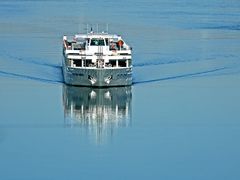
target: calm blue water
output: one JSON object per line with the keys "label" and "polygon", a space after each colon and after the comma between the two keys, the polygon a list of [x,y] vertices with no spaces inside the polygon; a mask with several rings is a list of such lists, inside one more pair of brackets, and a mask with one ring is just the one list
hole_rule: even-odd
{"label": "calm blue water", "polygon": [[[0,143],[0,179],[8,180],[19,179],[145,179],[225,179],[239,179],[240,153],[240,93],[240,0],[216,0],[208,1],[186,0],[182,1],[172,0],[127,1],[121,0],[115,2],[107,0],[98,1],[36,0],[0,0],[0,7]],[[110,32],[121,34],[127,42],[133,46],[134,85],[129,88],[96,89],[72,87],[63,84],[61,68],[62,50],[62,34],[69,35],[86,31],[86,23],[94,25],[108,23]]]}

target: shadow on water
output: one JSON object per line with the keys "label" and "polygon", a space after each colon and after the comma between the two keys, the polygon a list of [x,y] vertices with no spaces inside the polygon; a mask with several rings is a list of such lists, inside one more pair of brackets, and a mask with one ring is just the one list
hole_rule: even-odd
{"label": "shadow on water", "polygon": [[126,127],[131,126],[132,104],[132,99],[131,86],[125,87],[100,88],[80,87],[63,85],[63,99],[65,127],[80,127],[86,131],[90,138],[95,137],[95,141],[98,143],[102,143],[107,139],[112,137],[117,128],[122,127]]}

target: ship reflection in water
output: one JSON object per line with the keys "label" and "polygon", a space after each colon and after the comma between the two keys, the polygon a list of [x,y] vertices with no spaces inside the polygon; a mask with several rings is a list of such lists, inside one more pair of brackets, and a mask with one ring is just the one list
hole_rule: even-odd
{"label": "ship reflection in water", "polygon": [[70,127],[84,127],[80,130],[86,130],[89,136],[96,138],[97,143],[100,143],[106,140],[106,138],[112,137],[116,129],[120,127],[127,127],[131,125],[131,118],[132,110],[131,103],[132,99],[131,86],[125,87],[100,88],[80,87],[63,85],[63,99],[65,122],[65,126]]}

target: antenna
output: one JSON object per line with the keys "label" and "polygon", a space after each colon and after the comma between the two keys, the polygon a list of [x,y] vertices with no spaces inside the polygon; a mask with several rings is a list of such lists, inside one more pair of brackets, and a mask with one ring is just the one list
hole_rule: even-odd
{"label": "antenna", "polygon": [[86,25],[87,27],[86,26],[87,29],[87,35],[88,33],[88,24]]}
{"label": "antenna", "polygon": [[108,22],[106,25],[106,31],[108,35],[109,26]]}
{"label": "antenna", "polygon": [[98,32],[98,23],[97,25],[97,34]]}

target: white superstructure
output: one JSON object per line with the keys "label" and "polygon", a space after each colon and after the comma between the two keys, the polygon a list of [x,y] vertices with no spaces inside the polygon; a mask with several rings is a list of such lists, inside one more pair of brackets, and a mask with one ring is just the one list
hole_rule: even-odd
{"label": "white superstructure", "polygon": [[[65,68],[64,77],[66,83],[68,84],[88,86],[117,86],[132,85],[132,64],[131,47],[123,40],[121,36],[112,34],[102,33],[97,33],[91,32],[86,34],[77,34],[72,37],[63,36],[63,45],[64,59],[63,68]],[[78,74],[75,79],[71,74]]]}

